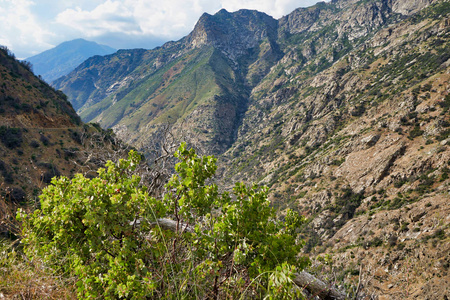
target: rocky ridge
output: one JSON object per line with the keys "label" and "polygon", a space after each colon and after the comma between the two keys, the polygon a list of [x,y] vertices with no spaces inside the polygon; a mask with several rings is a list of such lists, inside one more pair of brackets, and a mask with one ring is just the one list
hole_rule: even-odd
{"label": "rocky ridge", "polygon": [[[383,299],[426,298],[446,298],[448,290],[438,288],[448,283],[448,207],[449,191],[448,168],[449,159],[448,138],[449,65],[448,44],[448,2],[436,4],[411,18],[382,29],[325,70],[311,75],[311,67],[315,62],[300,63],[294,52],[280,60],[277,78],[254,88],[251,95],[252,99],[235,143],[222,157],[225,167],[222,174],[234,179],[242,178],[267,184],[272,188],[272,202],[282,210],[288,207],[295,209],[310,217],[311,223],[303,229],[307,252],[333,254],[335,271],[339,270],[350,279],[352,274],[361,274],[367,291]],[[358,275],[353,283],[357,285]],[[411,253],[419,255],[412,258]]]}

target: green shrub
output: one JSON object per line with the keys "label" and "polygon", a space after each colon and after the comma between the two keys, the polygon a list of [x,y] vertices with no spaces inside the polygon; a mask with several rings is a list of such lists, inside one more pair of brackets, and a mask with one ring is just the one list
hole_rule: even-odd
{"label": "green shrub", "polygon": [[413,139],[416,137],[421,136],[424,132],[425,131],[421,130],[419,125],[415,125],[415,126],[410,132],[408,138]]}
{"label": "green shrub", "polygon": [[383,245],[383,241],[380,237],[377,237],[373,238],[373,239],[369,241],[364,243],[364,246],[366,249],[370,247],[378,247],[382,245]]}
{"label": "green shrub", "polygon": [[443,101],[439,101],[438,104],[438,105],[442,107],[444,111],[448,111],[448,110],[450,107],[450,94],[446,95],[446,96]]}
{"label": "green shrub", "polygon": [[0,139],[3,144],[7,147],[11,149],[13,149],[21,146],[23,140],[22,139],[22,132],[20,128],[13,128],[4,126],[0,126]]}
{"label": "green shrub", "polygon": [[0,171],[2,175],[4,178],[4,182],[8,184],[12,184],[14,182],[14,178],[12,173],[11,170],[10,172],[8,167],[1,159],[0,161]]}
{"label": "green shrub", "polygon": [[26,202],[27,198],[27,196],[23,189],[19,187],[15,187],[10,190],[9,195],[10,200],[14,201],[18,203],[24,204]]}
{"label": "green shrub", "polygon": [[[158,298],[216,298],[221,295],[229,297],[276,297],[296,298],[300,290],[294,288],[291,278],[297,267],[301,269],[309,263],[308,259],[298,256],[304,243],[298,241],[295,231],[305,219],[289,210],[283,222],[276,218],[275,213],[267,198],[267,188],[248,187],[241,183],[236,184],[232,197],[226,192],[220,193],[217,185],[207,183],[216,171],[215,157],[198,157],[193,150],[187,150],[184,143],[175,154],[182,161],[176,165],[176,173],[167,184],[163,200],[149,196],[146,186],[142,186],[140,177],[133,173],[141,157],[134,151],[129,152],[129,160],[121,160],[116,164],[108,162],[105,169],[98,169],[98,177],[90,179],[78,174],[71,180],[65,177],[52,179],[52,184],[45,189],[40,197],[42,208],[29,215],[19,211],[18,218],[23,221],[23,241],[26,253],[33,258],[41,258],[52,268],[61,274],[77,277],[78,297],[91,299],[110,298],[143,299],[147,297]],[[175,224],[171,230],[159,225],[168,220]]]}
{"label": "green shrub", "polygon": [[41,134],[40,136],[40,140],[44,146],[48,146],[50,142],[48,137],[44,136],[46,135]]}
{"label": "green shrub", "polygon": [[397,235],[393,234],[389,236],[388,241],[389,246],[393,247],[394,246],[397,244],[398,239]]}
{"label": "green shrub", "polygon": [[449,169],[446,167],[445,166],[442,170],[442,174],[440,180],[441,182],[444,181],[449,178]]}
{"label": "green shrub", "polygon": [[343,215],[343,218],[341,218],[341,223],[352,218],[353,218],[354,214],[356,210],[360,205],[363,198],[363,195],[359,193],[355,193],[349,188],[347,188],[342,191],[343,193],[336,199],[335,206],[333,209]]}
{"label": "green shrub", "polygon": [[29,147],[38,148],[40,146],[39,142],[35,141],[37,140],[32,140],[29,145],[31,146]]}

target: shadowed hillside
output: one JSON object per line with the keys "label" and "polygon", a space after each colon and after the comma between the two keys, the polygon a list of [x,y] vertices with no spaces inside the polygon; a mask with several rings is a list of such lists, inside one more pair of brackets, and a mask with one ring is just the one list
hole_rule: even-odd
{"label": "shadowed hillside", "polygon": [[1,48],[0,54],[0,195],[2,199],[0,203],[1,220],[0,231],[2,235],[15,233],[8,231],[15,223],[13,219],[8,219],[8,214],[18,206],[27,206],[31,208],[38,204],[37,197],[43,187],[50,183],[52,177],[61,175],[70,176],[78,172],[89,174],[94,177],[96,168],[102,165],[107,158],[112,158],[121,146],[115,144],[112,134],[104,131],[98,125],[89,125],[83,124],[63,93],[55,90],[46,83],[35,76],[31,71],[28,63],[20,62],[5,48]]}

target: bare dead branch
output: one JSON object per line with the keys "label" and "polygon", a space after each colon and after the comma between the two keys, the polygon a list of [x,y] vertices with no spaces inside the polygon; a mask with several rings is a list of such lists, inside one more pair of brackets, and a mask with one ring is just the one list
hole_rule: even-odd
{"label": "bare dead branch", "polygon": [[[153,222],[148,223],[151,227],[155,227],[158,226],[165,230],[170,230],[177,233],[177,229],[179,232],[186,232],[184,231],[191,232],[191,234],[194,230],[192,227],[187,224],[175,221],[170,219],[164,218],[160,218]],[[140,226],[141,220],[139,219],[131,222],[130,225],[136,226]]]}
{"label": "bare dead branch", "polygon": [[312,294],[317,296],[321,299],[326,300],[345,300],[345,295],[337,290],[333,287],[327,284],[309,273],[303,271],[295,274],[296,276],[293,280],[295,284],[301,288],[305,289]]}

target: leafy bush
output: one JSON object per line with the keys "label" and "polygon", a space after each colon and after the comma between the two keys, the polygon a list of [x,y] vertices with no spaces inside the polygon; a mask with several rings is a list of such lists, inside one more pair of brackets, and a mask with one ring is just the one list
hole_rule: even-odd
{"label": "leafy bush", "polygon": [[397,244],[398,239],[397,235],[393,234],[389,236],[388,241],[389,246],[393,247],[394,246]]}
{"label": "leafy bush", "polygon": [[345,162],[345,157],[343,157],[339,159],[334,159],[331,163],[332,165],[339,166]]}
{"label": "leafy bush", "polygon": [[22,204],[26,202],[27,196],[23,189],[19,187],[15,187],[13,188],[12,188],[9,194],[11,200]]}
{"label": "leafy bush", "polygon": [[14,183],[14,176],[12,172],[8,172],[4,171],[6,172],[2,172],[2,174],[4,177],[4,182],[8,184],[10,184]]}
{"label": "leafy bush", "polygon": [[382,245],[383,244],[383,240],[380,237],[377,237],[373,238],[373,239],[369,241],[364,243],[364,246],[366,249],[370,247],[378,247]]}
{"label": "leafy bush", "polygon": [[[344,221],[352,219],[356,210],[360,206],[363,196],[361,193],[354,193],[350,188],[346,188],[342,190],[343,193],[336,200],[335,205],[333,209],[334,211],[338,211],[343,216],[339,223],[344,223]],[[342,225],[344,224],[337,224]]]}
{"label": "leafy bush", "polygon": [[79,144],[82,144],[81,134],[77,131],[71,131],[71,138],[76,142]]}
{"label": "leafy bush", "polygon": [[440,105],[446,113],[450,107],[450,94],[446,95],[446,96],[443,101],[439,101],[438,104],[439,105]]}
{"label": "leafy bush", "polygon": [[60,176],[60,172],[57,168],[56,166],[51,163],[48,163],[40,162],[38,165],[47,169],[47,171],[46,171],[41,174],[41,178],[42,182],[47,184],[51,183],[52,178],[56,176]]}
{"label": "leafy bush", "polygon": [[4,182],[8,184],[12,184],[14,181],[14,177],[12,173],[12,172],[9,171],[9,169],[5,163],[1,160],[0,161],[0,171],[2,175],[4,178]]}
{"label": "leafy bush", "polygon": [[440,180],[441,182],[444,181],[449,178],[449,169],[446,167],[445,166],[442,170],[442,174]]}
{"label": "leafy bush", "polygon": [[4,126],[0,126],[0,139],[3,144],[7,147],[11,149],[13,149],[21,146],[23,140],[22,139],[22,132],[20,128],[13,128]]}
{"label": "leafy bush", "polygon": [[[297,297],[299,292],[293,285],[291,279],[296,268],[302,269],[309,263],[309,259],[298,257],[303,243],[298,241],[294,233],[296,229],[305,219],[289,210],[283,222],[276,218],[274,210],[267,199],[267,188],[248,187],[241,183],[236,184],[232,197],[228,192],[220,193],[216,185],[207,183],[216,171],[215,157],[198,157],[193,150],[187,150],[184,143],[175,154],[182,161],[176,165],[177,175],[173,175],[167,185],[163,200],[150,197],[146,187],[141,185],[141,178],[133,173],[141,158],[136,152],[130,151],[128,160],[121,160],[116,164],[108,162],[105,169],[98,169],[98,177],[90,179],[78,174],[71,180],[65,177],[51,180],[53,184],[44,189],[40,199],[42,208],[28,215],[19,210],[18,218],[23,221],[23,241],[26,253],[31,257],[41,258],[56,271],[77,278],[78,294],[79,298],[115,298],[142,299],[146,297],[161,298],[192,298],[243,297],[282,296],[288,298]],[[172,224],[171,229],[167,229],[166,223]]]}
{"label": "leafy bush", "polygon": [[44,136],[46,135],[41,134],[40,136],[40,140],[44,146],[48,146],[50,142],[48,138],[49,137]]}
{"label": "leafy bush", "polygon": [[72,148],[68,149],[64,148],[62,149],[64,152],[64,157],[67,161],[70,158],[75,158],[77,155],[77,151],[79,151],[79,149],[77,148]]}
{"label": "leafy bush", "polygon": [[38,148],[40,146],[39,142],[35,141],[37,140],[32,140],[29,145],[34,148]]}
{"label": "leafy bush", "polygon": [[416,190],[420,195],[430,191],[432,187],[435,182],[435,178],[434,176],[430,176],[430,178],[427,174],[423,174],[419,177],[420,183],[417,185]]}
{"label": "leafy bush", "polygon": [[411,139],[414,139],[416,137],[421,136],[424,132],[425,131],[421,130],[419,125],[415,125],[415,126],[410,132],[408,137]]}

